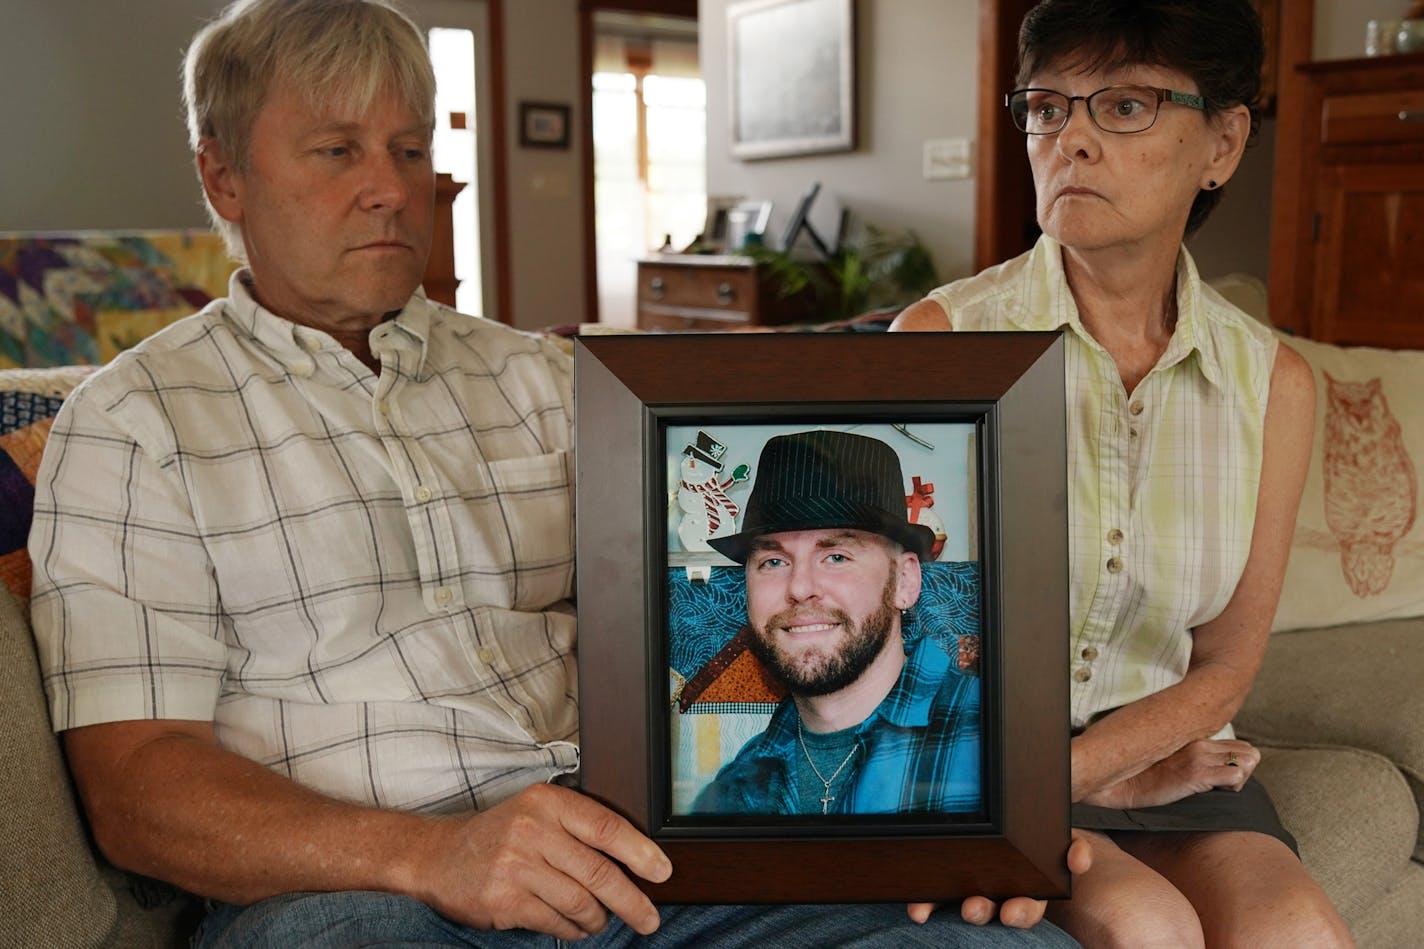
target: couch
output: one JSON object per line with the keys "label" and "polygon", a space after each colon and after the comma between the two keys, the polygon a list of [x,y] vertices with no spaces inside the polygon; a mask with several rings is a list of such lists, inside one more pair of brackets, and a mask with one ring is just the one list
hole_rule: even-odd
{"label": "couch", "polygon": [[[1424,352],[1361,351],[1288,339],[1315,367],[1320,394],[1315,454],[1297,529],[1280,611],[1258,682],[1236,720],[1238,733],[1264,748],[1258,776],[1271,792],[1307,863],[1366,949],[1418,947],[1424,932],[1424,859],[1419,818],[1424,789],[1424,530],[1413,516],[1419,495],[1415,459],[1424,459]],[[24,550],[34,474],[54,410],[89,369],[0,370],[0,581],[0,683],[0,841],[0,949],[24,946],[174,946],[184,944],[198,910],[196,900],[171,888],[107,868],[88,839],[47,713],[24,608],[29,572]],[[1264,314],[1264,294],[1256,281],[1226,280],[1219,287],[1243,308]]]}

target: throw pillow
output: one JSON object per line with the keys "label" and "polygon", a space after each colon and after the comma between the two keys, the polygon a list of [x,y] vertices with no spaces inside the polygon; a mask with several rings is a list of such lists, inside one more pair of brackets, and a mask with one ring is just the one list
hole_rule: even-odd
{"label": "throw pillow", "polygon": [[1424,615],[1424,528],[1418,523],[1419,472],[1424,463],[1424,352],[1339,346],[1284,336],[1281,340],[1306,358],[1316,378],[1316,428],[1311,462],[1297,523],[1280,604],[1272,629],[1280,630]]}
{"label": "throw pillow", "polygon": [[66,366],[46,369],[13,369],[0,371],[0,581],[22,604],[29,600],[31,569],[27,548],[34,496],[33,486],[48,432],[63,400],[76,385],[96,368],[91,366]]}

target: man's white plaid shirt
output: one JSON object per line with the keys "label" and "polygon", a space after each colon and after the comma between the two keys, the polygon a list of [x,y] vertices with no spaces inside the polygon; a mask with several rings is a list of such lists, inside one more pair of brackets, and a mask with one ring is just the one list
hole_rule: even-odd
{"label": "man's white plaid shirt", "polygon": [[55,729],[131,719],[212,720],[221,744],[329,795],[375,805],[440,812],[486,807],[529,784],[575,770],[577,735],[573,561],[571,361],[553,346],[493,322],[461,315],[415,296],[399,316],[373,330],[370,344],[383,369],[377,377],[328,335],[278,318],[257,305],[235,275],[229,295],[119,357],[73,392],[56,419],[39,472],[30,547],[35,569],[32,612]]}

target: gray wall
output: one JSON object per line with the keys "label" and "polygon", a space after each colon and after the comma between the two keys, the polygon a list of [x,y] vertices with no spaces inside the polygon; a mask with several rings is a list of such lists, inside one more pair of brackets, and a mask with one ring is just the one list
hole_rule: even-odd
{"label": "gray wall", "polygon": [[0,105],[0,230],[44,230],[90,228],[163,228],[206,224],[183,124],[178,80],[182,53],[195,30],[221,7],[223,0],[127,0],[121,3],[77,0],[0,0],[0,62],[11,79]]}
{"label": "gray wall", "polygon": [[[508,170],[511,265],[515,325],[528,329],[583,320],[585,267],[583,238],[581,98],[579,94],[577,0],[505,0],[505,60],[509,133]],[[571,142],[569,150],[521,149],[518,145],[518,102],[522,100],[573,104]]]}
{"label": "gray wall", "polygon": [[1332,59],[1358,57],[1364,55],[1367,22],[1372,19],[1400,19],[1410,4],[1405,0],[1334,0],[1316,0],[1313,36],[1312,53],[1314,59]]}

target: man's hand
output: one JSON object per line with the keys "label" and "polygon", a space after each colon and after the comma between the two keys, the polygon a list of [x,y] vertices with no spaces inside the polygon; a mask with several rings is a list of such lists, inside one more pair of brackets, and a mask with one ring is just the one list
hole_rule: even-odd
{"label": "man's hand", "polygon": [[[966,898],[961,905],[961,917],[967,922],[977,925],[986,925],[994,921],[996,915],[1003,925],[1014,928],[1031,928],[1041,921],[1047,909],[1047,902],[1026,897],[1016,897],[1005,901],[1001,906],[982,896]],[[1071,874],[1085,874],[1092,866],[1092,849],[1089,839],[1074,829],[1066,858]],[[940,903],[913,903],[908,906],[909,915],[915,922],[924,923]]]}
{"label": "man's hand", "polygon": [[1260,751],[1246,741],[1205,739],[1190,742],[1171,755],[1134,776],[1084,796],[1083,803],[1112,808],[1136,808],[1158,806],[1174,802],[1190,795],[1215,788],[1241,789],[1260,761]]}
{"label": "man's hand", "polygon": [[671,863],[662,851],[624,819],[583,794],[553,785],[535,785],[497,806],[478,814],[434,820],[409,871],[411,891],[447,918],[475,927],[499,929],[526,928],[567,940],[579,939],[604,929],[610,910],[641,935],[653,932],[659,925],[658,913],[649,899],[633,884],[619,864],[648,881],[661,882],[671,876]]}

